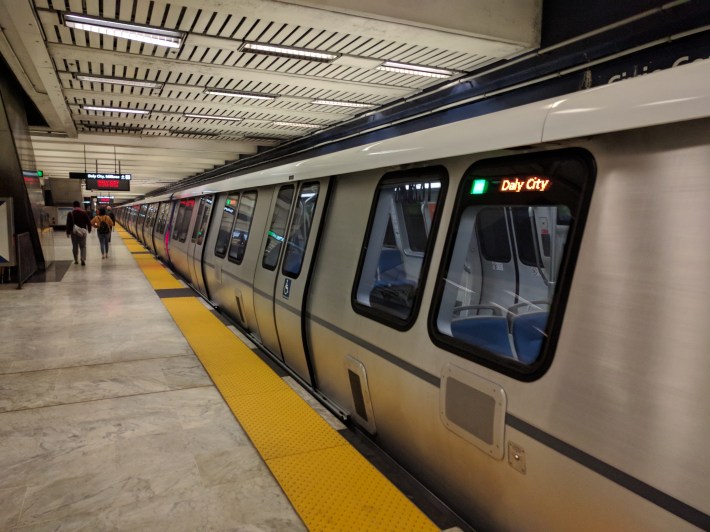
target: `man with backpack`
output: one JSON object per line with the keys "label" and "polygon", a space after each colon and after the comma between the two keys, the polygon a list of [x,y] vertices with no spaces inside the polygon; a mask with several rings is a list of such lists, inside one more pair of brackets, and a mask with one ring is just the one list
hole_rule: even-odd
{"label": "man with backpack", "polygon": [[102,256],[102,260],[108,257],[109,244],[111,231],[114,224],[111,218],[106,213],[106,209],[102,207],[99,210],[99,214],[91,220],[91,225],[96,228],[99,240]]}
{"label": "man with backpack", "polygon": [[67,216],[66,232],[67,237],[71,237],[73,254],[74,258],[74,263],[78,265],[79,251],[81,252],[81,265],[84,266],[86,259],[86,241],[88,233],[91,231],[91,223],[89,217],[84,210],[80,208],[80,203],[77,201],[73,201],[73,210]]}

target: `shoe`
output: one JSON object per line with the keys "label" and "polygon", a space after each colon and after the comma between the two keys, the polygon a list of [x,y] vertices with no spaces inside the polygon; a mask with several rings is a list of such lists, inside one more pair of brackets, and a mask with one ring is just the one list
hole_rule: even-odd
{"label": "shoe", "polygon": [[76,259],[74,259],[74,264],[78,264],[78,260]]}
{"label": "shoe", "polygon": [[81,262],[82,267],[83,266],[85,266],[85,262],[83,259]]}

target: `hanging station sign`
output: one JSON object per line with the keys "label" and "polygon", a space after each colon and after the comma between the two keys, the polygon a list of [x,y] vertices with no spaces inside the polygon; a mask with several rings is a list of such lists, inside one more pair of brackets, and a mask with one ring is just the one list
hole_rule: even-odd
{"label": "hanging station sign", "polygon": [[125,191],[130,191],[130,186],[131,174],[114,174],[90,173],[70,172],[69,177],[73,179],[86,179],[86,190],[102,190]]}

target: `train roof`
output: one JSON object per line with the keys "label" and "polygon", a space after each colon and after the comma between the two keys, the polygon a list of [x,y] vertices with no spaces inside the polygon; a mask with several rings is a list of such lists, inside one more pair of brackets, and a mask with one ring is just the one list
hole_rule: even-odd
{"label": "train roof", "polygon": [[219,181],[204,184],[165,195],[146,198],[138,203],[164,201],[170,198],[182,198],[272,184],[291,180],[298,181],[461,155],[537,144],[706,117],[710,115],[710,61],[704,60],[598,87],[453,122],[312,157],[305,153],[298,159],[225,177]]}

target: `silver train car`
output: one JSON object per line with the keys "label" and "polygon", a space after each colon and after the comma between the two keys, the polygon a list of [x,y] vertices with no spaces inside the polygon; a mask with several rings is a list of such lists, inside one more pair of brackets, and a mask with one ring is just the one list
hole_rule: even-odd
{"label": "silver train car", "polygon": [[162,197],[150,197],[119,209],[120,222],[333,409],[346,416],[464,519],[479,530],[710,530],[710,464],[701,451],[710,439],[710,237],[710,63],[705,61],[338,151],[254,171]]}

